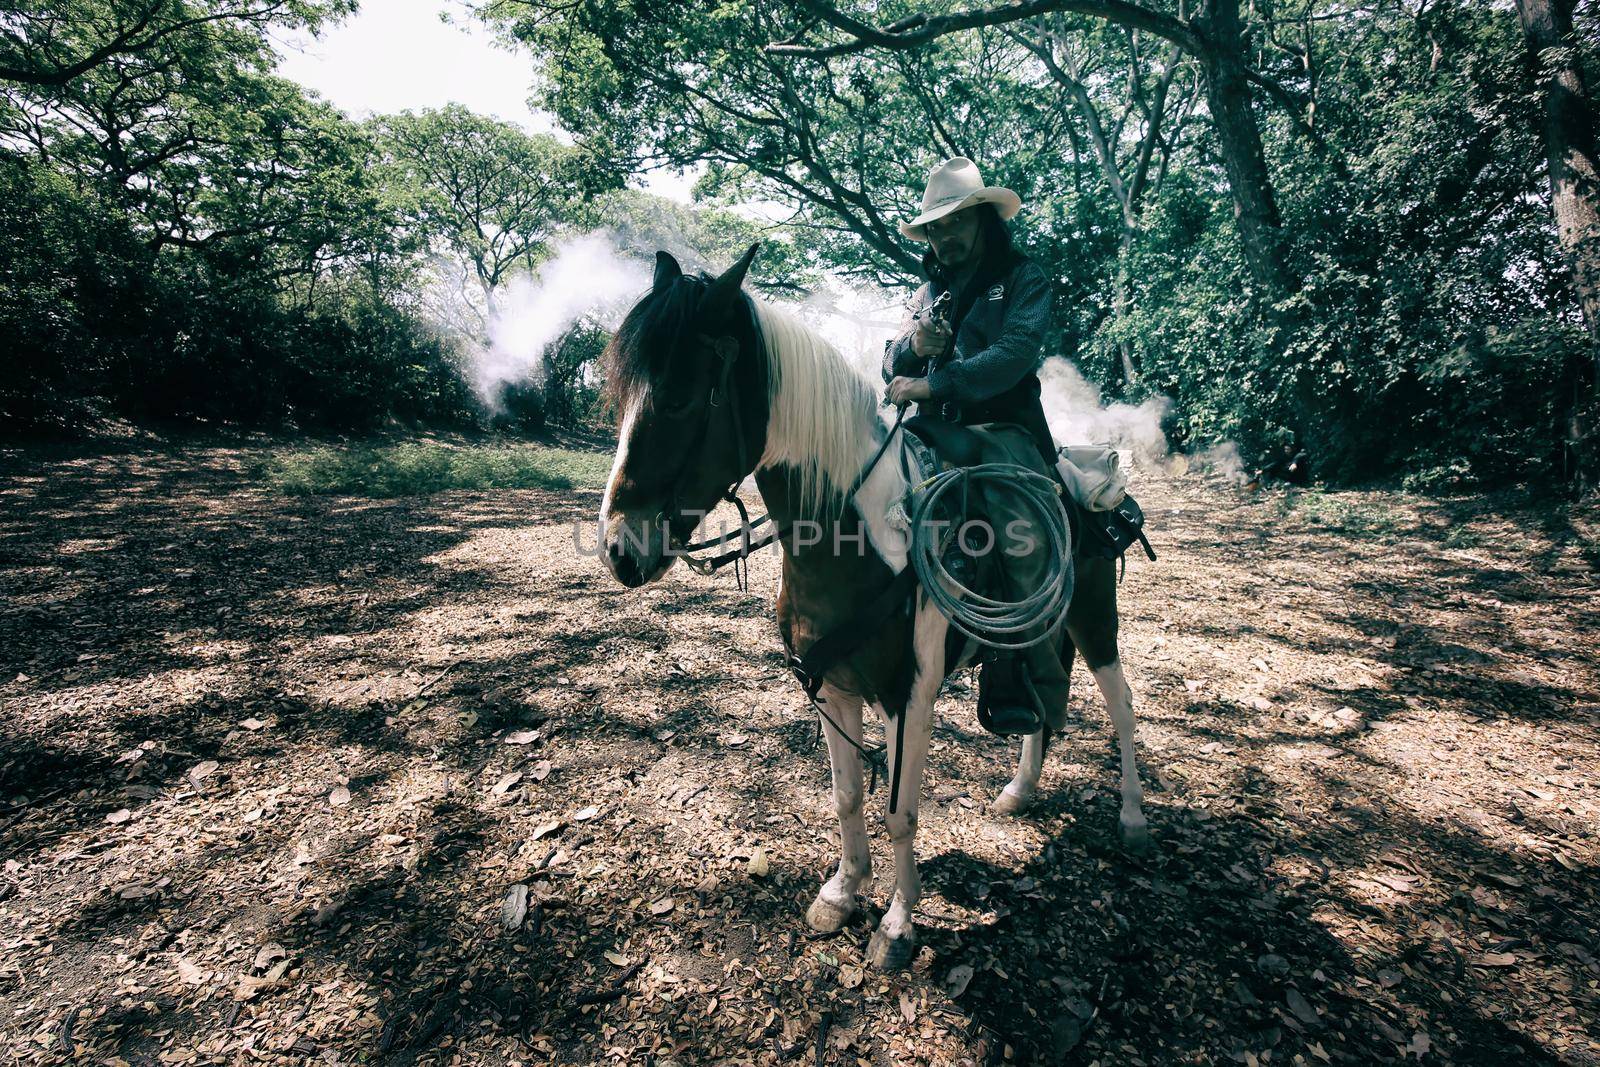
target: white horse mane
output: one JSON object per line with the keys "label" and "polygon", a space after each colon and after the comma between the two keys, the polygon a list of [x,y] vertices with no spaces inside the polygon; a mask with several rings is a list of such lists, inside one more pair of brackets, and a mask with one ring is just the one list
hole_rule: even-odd
{"label": "white horse mane", "polygon": [[764,343],[769,370],[769,415],[766,445],[757,468],[787,463],[798,471],[802,514],[819,515],[844,506],[844,497],[881,442],[876,393],[866,379],[854,369],[837,349],[792,313],[751,297]]}

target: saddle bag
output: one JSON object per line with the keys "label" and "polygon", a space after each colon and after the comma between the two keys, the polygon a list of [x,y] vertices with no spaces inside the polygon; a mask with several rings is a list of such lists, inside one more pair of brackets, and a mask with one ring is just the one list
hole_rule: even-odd
{"label": "saddle bag", "polygon": [[1115,560],[1124,559],[1126,552],[1137,542],[1152,562],[1157,558],[1143,530],[1145,519],[1144,513],[1131,494],[1125,494],[1116,506],[1105,511],[1091,511],[1074,502],[1073,517],[1083,531],[1077,549],[1078,554]]}

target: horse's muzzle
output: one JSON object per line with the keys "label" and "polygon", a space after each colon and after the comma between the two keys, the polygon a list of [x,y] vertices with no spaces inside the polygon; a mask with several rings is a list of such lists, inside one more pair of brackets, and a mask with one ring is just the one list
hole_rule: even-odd
{"label": "horse's muzzle", "polygon": [[605,516],[602,526],[604,557],[607,568],[619,582],[630,588],[637,588],[658,578],[668,570],[676,557],[669,549],[670,540],[667,525],[659,513],[643,518],[616,513]]}

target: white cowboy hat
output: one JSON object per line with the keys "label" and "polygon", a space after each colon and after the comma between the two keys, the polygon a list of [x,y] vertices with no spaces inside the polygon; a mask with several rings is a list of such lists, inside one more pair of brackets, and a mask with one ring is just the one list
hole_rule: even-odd
{"label": "white cowboy hat", "polygon": [[1021,201],[1019,195],[1008,188],[985,186],[975,163],[970,159],[958,156],[943,161],[930,171],[919,215],[899,226],[900,232],[908,238],[925,242],[925,225],[933,220],[978,203],[995,203],[1001,219],[1010,219],[1020,211]]}

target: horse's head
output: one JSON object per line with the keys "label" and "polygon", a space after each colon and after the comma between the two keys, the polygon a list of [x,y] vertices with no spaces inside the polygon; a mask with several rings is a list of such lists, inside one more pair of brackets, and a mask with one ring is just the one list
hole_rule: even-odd
{"label": "horse's head", "polygon": [[607,568],[624,584],[634,588],[660,577],[675,559],[668,546],[683,543],[722,495],[753,469],[766,436],[767,376],[751,303],[742,290],[742,282],[759,246],[755,245],[719,277],[685,275],[671,254],[658,252],[652,289],[630,310],[605,353],[606,386],[620,413],[619,443],[600,513],[600,531]]}

